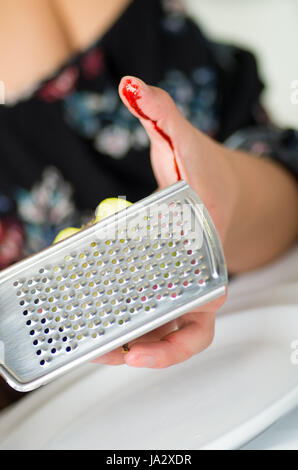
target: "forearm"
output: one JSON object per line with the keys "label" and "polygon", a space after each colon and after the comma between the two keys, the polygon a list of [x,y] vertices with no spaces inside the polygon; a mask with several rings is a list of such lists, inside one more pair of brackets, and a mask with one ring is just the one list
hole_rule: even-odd
{"label": "forearm", "polygon": [[278,164],[270,160],[227,149],[226,155],[235,171],[237,188],[237,198],[231,222],[224,241],[224,246],[229,272],[236,273],[253,269],[266,264],[280,255],[298,238],[298,185],[295,179],[284,169]]}
{"label": "forearm", "polygon": [[[298,187],[293,177],[281,167],[271,161],[233,150],[220,144],[196,128],[182,116],[168,94],[163,90],[149,86],[134,77],[124,77],[119,86],[120,95],[132,113],[139,117],[151,140],[151,162],[159,188],[169,186],[177,177],[174,163],[177,164],[181,177],[196,191],[210,213],[223,244],[229,272],[236,273],[252,269],[267,263],[277,257],[294,242],[298,235]],[[137,106],[132,107],[126,96],[128,92],[133,94],[133,103],[137,102]],[[163,133],[156,132],[156,123]],[[169,137],[171,144],[165,139],[164,135]],[[175,158],[173,163],[173,149]]]}
{"label": "forearm", "polygon": [[[181,115],[170,96],[163,90],[149,86],[135,77],[124,77],[119,86],[120,95],[124,103],[133,114],[139,118],[151,141],[151,162],[159,189],[169,186],[177,180],[176,164],[182,178],[195,190],[208,210],[222,240],[229,272],[235,273],[255,268],[277,257],[295,240],[298,234],[298,189],[295,181],[287,172],[273,163],[227,148],[202,133]],[[181,317],[171,326],[172,332],[158,328],[151,336],[133,343],[128,353],[124,355],[118,350],[101,357],[100,361],[114,365],[124,363],[137,367],[163,368],[181,362],[206,348],[212,340],[214,332],[215,313],[226,298],[215,299],[218,304],[206,305]]]}

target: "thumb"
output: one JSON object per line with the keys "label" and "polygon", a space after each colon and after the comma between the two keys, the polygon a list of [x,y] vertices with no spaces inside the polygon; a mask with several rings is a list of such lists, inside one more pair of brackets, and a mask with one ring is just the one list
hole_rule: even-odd
{"label": "thumb", "polygon": [[143,81],[137,78],[127,76],[123,77],[119,85],[119,93],[122,100],[132,114],[139,118],[147,133],[151,142],[151,160],[152,166],[155,176],[160,188],[167,186],[183,178],[187,180],[187,170],[181,158],[179,150],[180,142],[183,135],[183,140],[187,141],[187,136],[194,128],[182,115],[169,95],[162,89],[146,85]]}
{"label": "thumb", "polygon": [[225,238],[232,217],[237,195],[237,188],[236,177],[232,161],[226,149],[196,128],[181,114],[170,96],[162,89],[146,85],[143,81],[137,78],[127,76],[122,78],[119,87],[119,95],[132,114],[139,118],[151,141],[151,163],[159,189],[165,188],[180,179],[186,181],[198,194],[208,210],[222,239]]}

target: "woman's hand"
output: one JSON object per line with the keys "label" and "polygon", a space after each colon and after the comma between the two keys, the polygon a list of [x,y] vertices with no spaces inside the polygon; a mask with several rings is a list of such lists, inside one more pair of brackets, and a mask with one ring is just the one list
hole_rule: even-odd
{"label": "woman's hand", "polygon": [[[120,83],[119,92],[124,103],[133,114],[139,118],[149,136],[151,143],[151,162],[159,188],[164,188],[177,181],[177,173],[195,189],[208,209],[223,241],[227,232],[234,208],[237,188],[232,168],[229,167],[229,162],[225,162],[221,147],[205,136],[190,124],[180,113],[167,93],[160,89],[147,86],[140,80],[133,77],[124,77]],[[222,298],[216,300],[196,311],[191,312],[137,339],[129,344],[129,352],[123,354],[122,350],[118,349],[98,358],[95,362],[116,365],[124,363],[137,367],[164,368],[182,362],[208,347],[212,341],[214,335],[215,313],[226,299]]]}
{"label": "woman's hand", "polygon": [[159,88],[149,86],[137,78],[131,77],[124,77],[121,81],[119,87],[119,95],[132,114],[139,118],[149,136],[151,144],[151,164],[160,190],[176,182],[178,176],[190,184],[192,188],[196,191],[206,206],[215,224],[220,236],[223,242],[226,235],[236,202],[238,186],[232,163],[228,157],[228,150],[202,133],[183,117],[170,97],[165,91]]}
{"label": "woman's hand", "polygon": [[221,298],[207,304],[200,310],[188,313],[156,329],[129,343],[129,352],[124,353],[122,349],[119,348],[96,359],[92,362],[103,364],[114,365],[119,365],[125,363],[130,366],[152,368],[165,368],[184,361],[204,350],[210,345],[214,337],[215,317],[215,313],[222,304],[224,299]]}
{"label": "woman's hand", "polygon": [[[210,213],[222,242],[229,272],[237,273],[257,268],[276,258],[298,239],[298,188],[296,180],[283,168],[272,161],[229,149],[217,143],[192,126],[180,113],[169,95],[161,89],[148,86],[135,77],[124,77],[119,84],[119,93],[125,105],[141,122],[148,134],[151,142],[151,163],[159,188],[164,188],[177,181],[177,175],[181,176],[198,194]],[[129,353],[123,354],[119,349],[97,359],[99,363],[118,364],[125,363],[137,367],[163,368],[183,361],[205,349],[211,343],[214,333],[215,314],[226,298],[221,298],[142,337],[131,343]]]}

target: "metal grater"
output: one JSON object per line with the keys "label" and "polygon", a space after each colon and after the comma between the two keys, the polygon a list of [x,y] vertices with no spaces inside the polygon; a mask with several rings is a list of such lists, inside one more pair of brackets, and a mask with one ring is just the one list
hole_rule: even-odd
{"label": "metal grater", "polygon": [[227,275],[224,257],[219,239],[210,217],[197,195],[185,182],[181,181],[142,200],[106,219],[88,227],[76,234],[0,272],[0,373],[14,389],[25,392],[45,384],[76,366],[106,353],[166,323],[199,306],[225,294],[227,283]]}

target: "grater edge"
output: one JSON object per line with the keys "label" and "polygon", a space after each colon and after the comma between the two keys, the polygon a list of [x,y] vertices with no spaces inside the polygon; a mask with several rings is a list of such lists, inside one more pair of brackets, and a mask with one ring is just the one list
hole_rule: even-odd
{"label": "grater edge", "polygon": [[[220,241],[208,212],[204,208],[204,213],[196,214],[203,224],[206,249],[210,258],[210,272],[213,284],[211,289],[198,297],[194,296],[186,303],[180,304],[174,307],[160,317],[153,317],[144,324],[140,324],[132,331],[123,331],[120,337],[112,338],[107,344],[86,352],[81,356],[77,356],[73,360],[61,365],[45,374],[28,381],[20,381],[5,364],[0,365],[0,373],[11,386],[20,391],[28,391],[47,383],[76,366],[107,352],[160,326],[190,310],[225,294],[227,285],[227,275],[223,252]],[[59,255],[67,249],[72,247],[80,241],[92,236],[99,228],[112,226],[115,221],[115,215],[106,219],[59,243],[8,268],[0,274],[0,284],[10,281],[17,273],[20,267],[24,270],[30,266],[32,268],[40,262],[40,258],[46,257],[54,253]],[[173,195],[177,198],[180,193],[186,192],[186,199],[195,207],[202,204],[196,193],[184,182],[179,182],[144,199],[124,210],[122,216],[119,212],[120,221],[125,217],[135,213],[147,206],[153,205],[157,202],[168,199]],[[0,333],[1,331],[1,311],[0,313]]]}

